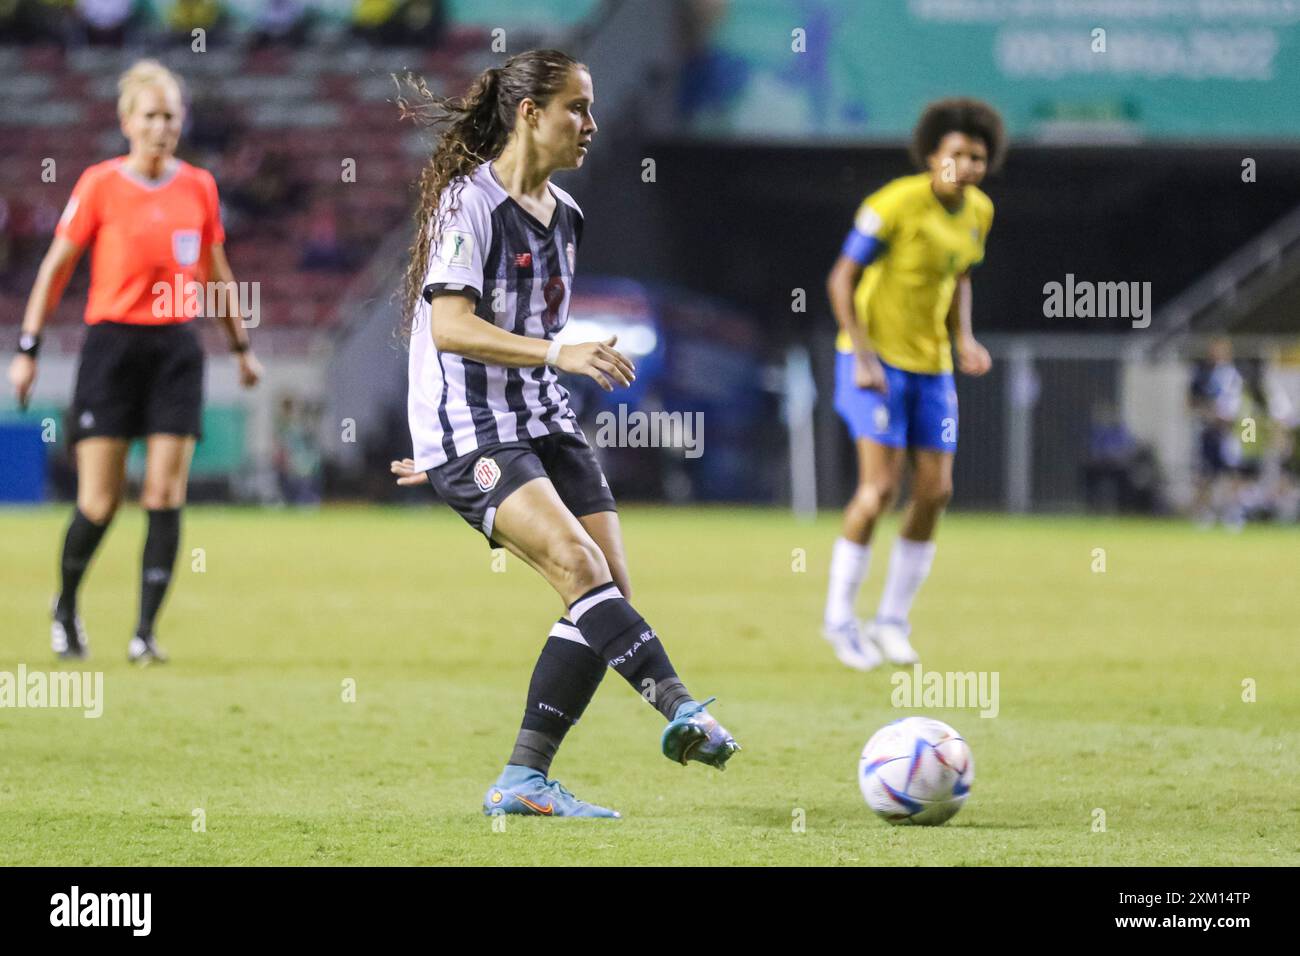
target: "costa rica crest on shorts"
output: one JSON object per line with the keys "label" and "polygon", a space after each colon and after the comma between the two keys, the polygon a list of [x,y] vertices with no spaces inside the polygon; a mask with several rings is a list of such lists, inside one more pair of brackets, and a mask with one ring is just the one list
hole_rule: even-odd
{"label": "costa rica crest on shorts", "polygon": [[478,488],[483,492],[487,492],[493,489],[498,483],[501,476],[500,468],[492,458],[484,456],[477,460],[473,469],[473,477]]}
{"label": "costa rica crest on shorts", "polygon": [[194,265],[198,261],[200,249],[200,233],[196,230],[178,230],[173,232],[172,240],[173,254],[174,258],[179,265],[184,266]]}

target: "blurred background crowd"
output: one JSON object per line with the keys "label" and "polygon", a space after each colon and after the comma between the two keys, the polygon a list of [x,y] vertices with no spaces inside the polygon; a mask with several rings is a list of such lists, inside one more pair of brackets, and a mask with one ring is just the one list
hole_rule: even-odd
{"label": "blurred background crowd", "polygon": [[[1178,513],[1236,528],[1251,520],[1296,521],[1300,374],[1300,8],[1285,2],[1210,5],[1179,1],[1063,5],[1042,0],[903,0],[888,4],[823,0],[0,0],[0,333],[14,337],[34,274],[80,171],[125,150],[114,112],[116,76],[139,56],[156,56],[186,79],[190,103],[181,156],[215,174],[236,278],[259,283],[261,324],[251,332],[271,374],[259,394],[242,395],[213,335],[204,439],[195,460],[195,498],[308,505],[325,499],[416,500],[391,486],[385,463],[407,451],[404,364],[392,298],[408,245],[414,181],[431,145],[422,133],[398,122],[392,74],[415,70],[438,92],[462,93],[480,70],[530,46],[560,45],[592,66],[601,131],[586,167],[559,180],[582,203],[588,222],[568,336],[581,339],[615,330],[642,370],[634,389],[611,397],[574,385],[585,422],[616,408],[704,413],[705,453],[696,460],[673,448],[600,448],[621,499],[790,503],[802,511],[842,504],[853,476],[851,446],[829,402],[833,327],[822,284],[862,197],[910,168],[905,149],[911,125],[927,100],[960,93],[984,97],[1004,111],[1013,145],[1005,170],[985,185],[998,207],[986,261],[975,275],[975,328],[996,360],[989,377],[958,381],[962,415],[954,507]],[[71,393],[88,270],[83,264],[53,318],[34,407],[24,414],[0,397],[3,498],[23,501],[70,495],[73,479],[63,448],[34,446],[42,421],[59,421]],[[1052,317],[1044,306],[1044,286],[1072,276],[1099,282],[1150,282],[1152,321]]]}

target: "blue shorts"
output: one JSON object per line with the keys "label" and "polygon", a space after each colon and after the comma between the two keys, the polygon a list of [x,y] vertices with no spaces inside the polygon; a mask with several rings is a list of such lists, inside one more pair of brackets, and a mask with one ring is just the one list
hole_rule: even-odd
{"label": "blue shorts", "polygon": [[924,374],[905,371],[882,362],[888,385],[888,392],[884,395],[877,391],[857,388],[854,381],[855,355],[836,352],[835,407],[848,426],[854,439],[866,438],[890,447],[927,449],[955,453],[957,445],[958,409],[954,378],[951,373]]}

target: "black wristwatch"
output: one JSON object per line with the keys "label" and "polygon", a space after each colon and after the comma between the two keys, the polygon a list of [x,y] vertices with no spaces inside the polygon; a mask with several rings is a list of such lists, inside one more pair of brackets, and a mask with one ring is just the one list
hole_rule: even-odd
{"label": "black wristwatch", "polygon": [[41,338],[39,334],[23,332],[20,336],[18,348],[18,352],[35,359],[39,353],[41,342]]}
{"label": "black wristwatch", "polygon": [[231,348],[232,354],[243,354],[249,351],[251,347],[250,341],[236,342]]}

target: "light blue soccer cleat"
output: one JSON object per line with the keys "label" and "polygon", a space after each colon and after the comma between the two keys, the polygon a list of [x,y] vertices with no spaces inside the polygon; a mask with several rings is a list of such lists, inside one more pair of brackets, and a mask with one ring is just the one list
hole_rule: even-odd
{"label": "light blue soccer cleat", "polygon": [[483,808],[484,815],[515,814],[550,817],[621,818],[619,812],[582,801],[555,780],[548,781],[543,774],[534,769],[509,764],[498,780],[485,794]]}
{"label": "light blue soccer cleat", "polygon": [[684,765],[691,759],[723,770],[730,757],[742,748],[736,741],[705,708],[717,698],[710,698],[702,703],[690,702],[682,705],[664,731],[661,740],[662,749],[665,756]]}

